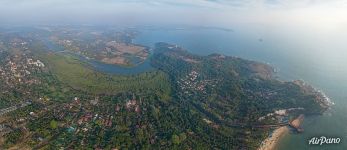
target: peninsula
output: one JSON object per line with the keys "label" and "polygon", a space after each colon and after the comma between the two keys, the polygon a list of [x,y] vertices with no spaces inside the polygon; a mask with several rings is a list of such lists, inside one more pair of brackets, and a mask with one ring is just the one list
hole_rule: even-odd
{"label": "peninsula", "polygon": [[[53,149],[58,147],[65,149],[219,149],[258,149],[263,140],[267,138],[272,129],[287,125],[290,119],[300,114],[310,115],[323,113],[330,106],[325,96],[310,86],[300,81],[287,82],[281,81],[273,77],[273,68],[263,63],[247,60],[237,57],[214,54],[206,56],[195,55],[178,46],[165,43],[157,43],[149,60],[154,70],[132,75],[107,74],[99,71],[81,60],[80,56],[118,64],[119,59],[113,61],[113,55],[106,55],[98,57],[108,51],[114,52],[114,57],[124,57],[129,54],[142,60],[148,56],[144,49],[133,44],[110,40],[97,32],[91,33],[96,37],[92,37],[84,32],[71,35],[56,29],[51,37],[53,41],[58,41],[68,52],[53,52],[41,38],[47,35],[47,31],[40,31],[35,30],[18,34],[8,33],[0,35],[0,107],[1,111],[0,120],[0,149]],[[85,39],[96,39],[101,39],[94,42],[86,42]],[[100,45],[104,45],[94,53],[87,49],[97,49]],[[58,35],[62,34],[67,37],[63,39]],[[73,41],[68,45],[67,39]],[[278,131],[280,136],[283,131]]]}

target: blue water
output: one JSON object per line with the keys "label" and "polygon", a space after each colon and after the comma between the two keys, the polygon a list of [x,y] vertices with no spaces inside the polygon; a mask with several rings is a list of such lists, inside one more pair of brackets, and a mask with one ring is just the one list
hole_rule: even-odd
{"label": "blue water", "polygon": [[[300,150],[313,149],[347,149],[347,114],[347,74],[347,43],[343,40],[347,39],[347,31],[342,30],[336,30],[327,32],[310,30],[309,29],[277,28],[252,25],[236,27],[231,31],[203,28],[192,28],[181,30],[171,29],[140,29],[141,33],[133,42],[153,48],[154,44],[158,42],[166,42],[179,45],[189,50],[190,52],[201,55],[207,55],[213,53],[220,53],[268,63],[273,66],[279,71],[277,75],[280,79],[285,80],[302,79],[325,92],[336,104],[322,116],[306,117],[303,125],[305,132],[301,134],[288,134],[281,142],[278,149],[289,150],[296,149]],[[138,66],[131,68],[126,68],[114,65],[109,65],[93,61],[87,61],[96,69],[107,73],[122,74],[134,74],[150,70],[151,68],[148,61]],[[317,137],[323,136],[332,137],[338,137],[342,139],[340,144],[336,145],[330,145],[316,146],[308,145],[308,140],[314,136]]]}
{"label": "blue water", "polygon": [[[181,46],[196,54],[203,55],[207,55],[213,53],[220,53],[228,55],[239,56],[244,58],[268,63],[279,70],[278,77],[283,80],[302,79],[325,92],[336,104],[322,116],[306,117],[303,125],[305,132],[301,134],[289,134],[280,142],[279,149],[289,150],[296,149],[302,150],[311,149],[347,149],[347,56],[347,45],[344,41],[347,37],[347,32],[341,31],[334,31],[328,32],[300,29],[294,29],[270,28],[255,26],[237,27],[231,33],[223,30],[202,29],[172,30],[143,30],[139,37],[135,39],[135,43],[151,46],[157,42],[166,42],[176,44]],[[316,146],[308,145],[308,140],[314,136],[318,137],[322,136],[333,137],[338,137],[342,139],[340,144],[336,145],[330,145]]]}
{"label": "blue water", "polygon": [[[79,59],[89,64],[94,69],[98,71],[110,74],[130,75],[135,74],[141,73],[153,70],[154,69],[150,64],[150,60],[149,58],[142,63],[139,64],[133,67],[125,67],[117,65],[107,64],[91,59],[88,59],[84,57],[80,56],[78,56]],[[60,52],[64,52],[65,50],[63,47],[56,44],[46,38],[43,38],[43,42],[48,49],[58,53]],[[148,56],[151,57],[151,56],[152,55]]]}
{"label": "blue water", "polygon": [[133,67],[124,67],[116,65],[108,64],[103,63],[95,60],[89,60],[85,58],[81,57],[80,57],[81,59],[89,64],[95,69],[102,72],[112,74],[116,74],[129,75],[141,73],[153,70],[155,69],[150,65],[150,60],[149,58],[147,59],[142,63]]}

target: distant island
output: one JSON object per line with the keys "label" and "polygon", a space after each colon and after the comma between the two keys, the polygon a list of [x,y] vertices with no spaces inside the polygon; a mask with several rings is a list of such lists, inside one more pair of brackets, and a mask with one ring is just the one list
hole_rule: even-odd
{"label": "distant island", "polygon": [[[65,149],[258,149],[273,129],[285,126],[292,126],[299,129],[299,123],[302,115],[319,115],[329,108],[331,103],[325,95],[303,81],[296,81],[288,82],[279,80],[273,76],[273,68],[267,64],[248,60],[237,57],[214,54],[203,56],[195,55],[178,46],[167,43],[157,43],[154,48],[152,56],[148,57],[148,49],[130,42],[132,38],[120,40],[101,34],[97,30],[92,33],[80,32],[71,35],[65,27],[51,30],[47,36],[47,30],[36,30],[20,33],[10,33],[0,35],[0,140],[0,149],[54,149],[58,147]],[[137,64],[131,61],[135,56],[139,63],[148,58],[154,70],[132,75],[106,74],[97,70],[81,60],[81,56],[107,63],[130,67]],[[57,52],[50,49],[41,37],[48,37],[50,42],[62,46],[65,52]],[[132,35],[133,31],[127,31],[120,35]]]}

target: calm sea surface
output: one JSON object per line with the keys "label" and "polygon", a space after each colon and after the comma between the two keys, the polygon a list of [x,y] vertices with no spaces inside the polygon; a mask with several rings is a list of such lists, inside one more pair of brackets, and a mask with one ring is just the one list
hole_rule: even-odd
{"label": "calm sea surface", "polygon": [[[135,39],[134,43],[141,44],[152,47],[157,42],[166,42],[176,44],[183,47],[196,54],[203,55],[207,55],[213,53],[219,53],[228,55],[239,56],[247,59],[265,62],[275,67],[279,70],[278,77],[283,80],[302,79],[325,92],[336,104],[322,116],[306,117],[303,125],[305,132],[301,134],[290,134],[285,137],[279,145],[279,149],[284,150],[300,149],[304,150],[309,149],[347,149],[347,43],[342,39],[347,39],[347,32],[340,32],[336,31],[332,32],[279,29],[257,27],[241,28],[236,28],[232,31],[228,31],[215,29],[198,28],[194,29],[150,29],[143,29],[139,37]],[[321,137],[319,136],[333,137],[337,137],[341,138],[341,143],[337,145],[330,145],[316,146],[308,145],[308,140],[314,137]]]}

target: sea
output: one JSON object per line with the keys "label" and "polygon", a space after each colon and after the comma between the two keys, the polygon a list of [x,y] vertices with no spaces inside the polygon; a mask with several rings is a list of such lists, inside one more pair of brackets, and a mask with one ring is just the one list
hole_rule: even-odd
{"label": "sea", "polygon": [[[214,53],[241,57],[247,59],[266,63],[275,67],[277,71],[276,75],[279,79],[288,81],[300,79],[312,85],[326,94],[335,104],[321,116],[307,116],[303,124],[304,132],[299,134],[294,133],[288,134],[280,141],[277,148],[281,150],[307,150],[311,149],[326,150],[335,150],[347,149],[347,41],[347,30],[336,28],[322,30],[296,27],[272,27],[252,24],[250,25],[236,26],[232,28],[225,29],[212,27],[194,27],[164,28],[144,27],[140,29],[140,33],[138,37],[134,39],[134,43],[152,47],[158,42],[165,42],[178,45],[195,54],[202,55],[208,55]],[[340,138],[341,140],[339,144],[310,145],[308,141],[314,137],[319,138],[323,136],[330,138]]]}
{"label": "sea", "polygon": [[[340,28],[336,28],[320,30],[316,29],[296,27],[277,27],[254,24],[249,25],[235,26],[231,28],[201,27],[143,27],[135,28],[141,33],[134,39],[133,43],[143,45],[153,49],[156,42],[165,42],[178,45],[197,55],[208,55],[214,53],[218,53],[266,63],[274,67],[277,70],[276,77],[282,80],[288,81],[300,79],[320,90],[326,94],[335,104],[322,115],[316,116],[306,116],[303,124],[304,132],[299,134],[295,133],[286,134],[279,143],[277,149],[282,150],[308,150],[312,149],[323,150],[336,150],[347,149],[347,41],[347,30]],[[147,71],[153,69],[148,60],[142,64],[132,68],[126,68],[118,66],[105,64],[91,60],[85,60],[89,63],[96,69],[111,74],[135,74]],[[340,138],[340,144],[335,144],[310,145],[309,140],[315,137],[319,138],[323,136],[329,138]],[[58,49],[50,44],[49,44],[52,49]]]}

